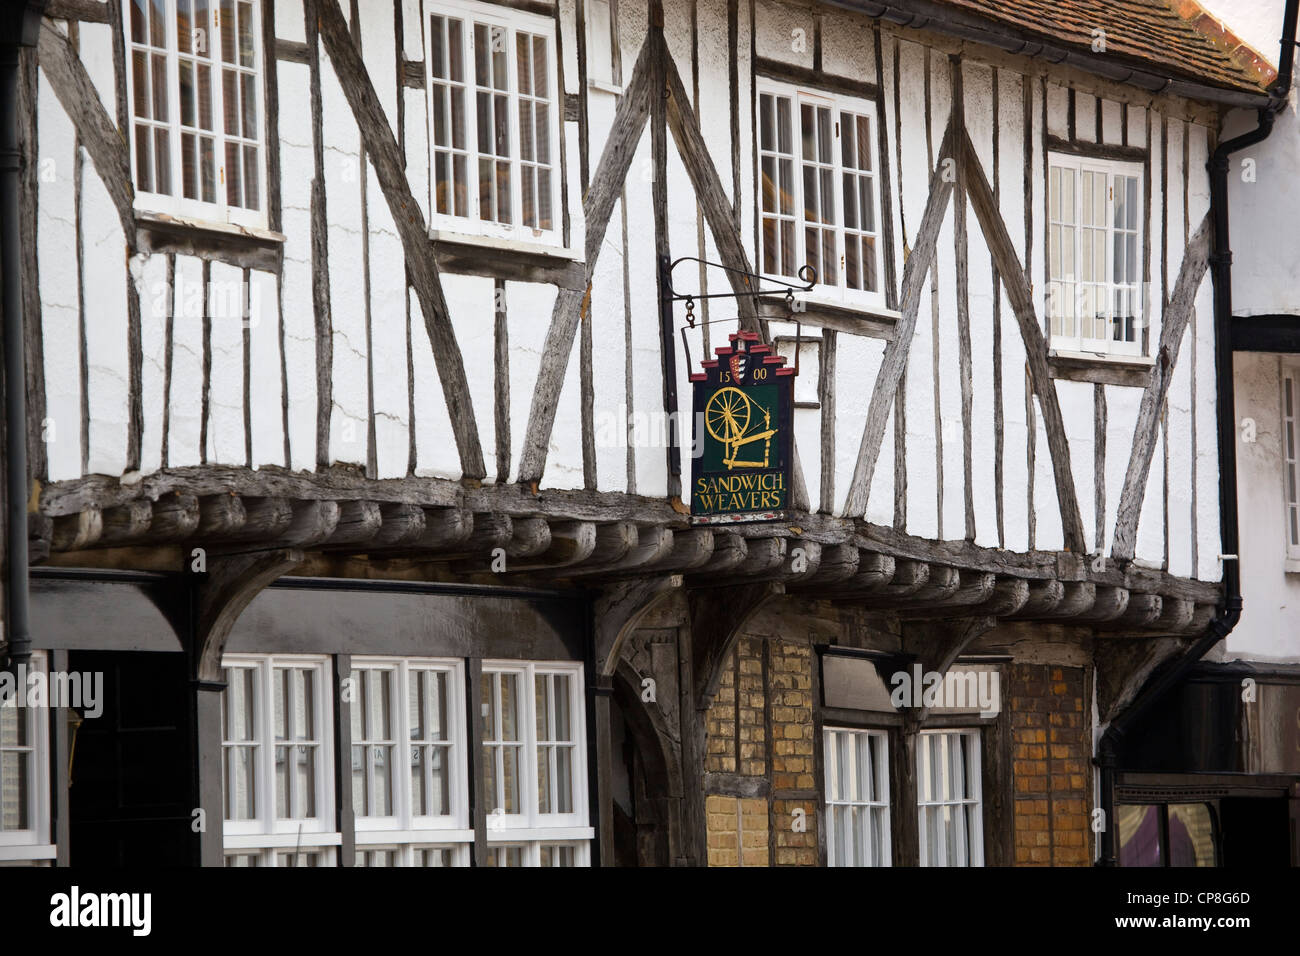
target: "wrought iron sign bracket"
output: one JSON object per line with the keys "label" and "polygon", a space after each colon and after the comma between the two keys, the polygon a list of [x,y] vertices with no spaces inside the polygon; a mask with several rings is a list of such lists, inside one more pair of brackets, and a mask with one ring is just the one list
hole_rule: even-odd
{"label": "wrought iron sign bracket", "polygon": [[[801,347],[801,323],[796,317],[794,293],[812,291],[818,281],[816,269],[807,265],[802,266],[798,273],[801,284],[763,276],[692,256],[684,256],[671,261],[665,256],[660,258],[661,288],[665,306],[671,310],[671,304],[679,301],[686,302],[685,325],[679,329],[688,368],[691,367],[691,354],[686,333],[688,329],[702,328],[714,324],[739,321],[735,318],[701,321],[696,319],[694,309],[696,301],[727,298],[736,299],[751,297],[756,301],[765,296],[784,295],[789,318],[796,326],[794,369],[798,376]],[[672,271],[683,262],[692,262],[740,276],[748,284],[756,286],[752,291],[736,291],[709,293],[679,293],[672,284]],[[777,287],[762,288],[764,282]]]}

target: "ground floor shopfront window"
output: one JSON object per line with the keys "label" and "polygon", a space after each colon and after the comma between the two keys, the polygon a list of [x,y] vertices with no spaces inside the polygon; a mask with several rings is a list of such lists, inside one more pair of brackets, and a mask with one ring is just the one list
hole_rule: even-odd
{"label": "ground floor shopfront window", "polygon": [[[479,866],[585,866],[591,864],[582,666],[571,662],[490,661],[482,663],[479,687],[481,714],[470,711],[467,661],[458,659],[355,656],[335,687],[332,657],[240,654],[224,658],[226,688],[222,695],[224,842],[227,866],[295,866],[434,867],[469,866],[474,859],[475,834],[470,771],[475,747],[481,752],[483,770],[476,794],[485,809],[486,851]],[[350,798],[354,824],[346,842],[334,798],[336,791]],[[335,721],[347,726],[347,754],[334,754]],[[345,842],[355,846],[349,861],[338,858]]]}

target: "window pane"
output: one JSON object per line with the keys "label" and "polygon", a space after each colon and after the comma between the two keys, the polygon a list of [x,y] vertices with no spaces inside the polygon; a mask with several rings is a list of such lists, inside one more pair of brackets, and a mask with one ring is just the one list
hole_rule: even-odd
{"label": "window pane", "polygon": [[1116,812],[1119,840],[1119,862],[1122,867],[1150,867],[1163,865],[1160,835],[1160,808],[1155,805],[1121,805],[1116,806]]}
{"label": "window pane", "polygon": [[143,118],[149,118],[151,104],[149,90],[149,80],[150,76],[148,64],[149,58],[147,54],[139,51],[134,51],[132,55],[132,67],[134,115]]}
{"label": "window pane", "polygon": [[130,0],[131,37],[133,42],[142,44],[148,42],[147,33],[148,9],[146,0]]}
{"label": "window pane", "polygon": [[439,847],[433,848],[418,848],[414,851],[415,855],[415,865],[422,867],[449,867],[453,866],[451,848]]}
{"label": "window pane", "polygon": [[504,741],[516,741],[520,739],[517,719],[519,675],[514,673],[504,673],[499,675],[500,683],[500,739]]}
{"label": "window pane", "polygon": [[222,51],[222,59],[226,62],[231,63],[235,62],[236,47],[235,36],[236,21],[233,8],[233,0],[220,0],[220,31]]}
{"label": "window pane", "polygon": [[1170,866],[1212,867],[1216,865],[1214,831],[1210,806],[1204,803],[1189,804],[1171,804],[1168,808],[1168,835],[1169,841],[1168,854]]}
{"label": "window pane", "polygon": [[[30,764],[32,754],[27,751],[0,751],[0,821],[0,831],[27,830],[31,825],[29,818],[29,805],[32,782]],[[21,707],[12,709],[21,711]],[[3,708],[7,712],[11,708]]]}
{"label": "window pane", "polygon": [[238,40],[239,58],[239,64],[244,67],[252,67],[254,63],[254,30],[253,7],[251,3],[241,2],[239,6]]}

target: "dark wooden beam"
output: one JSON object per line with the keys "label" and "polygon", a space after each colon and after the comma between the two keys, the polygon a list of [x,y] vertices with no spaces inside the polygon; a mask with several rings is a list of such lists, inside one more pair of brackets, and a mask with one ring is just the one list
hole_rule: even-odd
{"label": "dark wooden beam", "polygon": [[1043,419],[1051,456],[1066,550],[1081,554],[1085,552],[1085,539],[1072,470],[1069,448],[1057,394],[1047,366],[1047,349],[1042,327],[1034,308],[1032,292],[974,147],[964,129],[960,133],[960,149],[964,157],[961,165],[969,198],[1006,291],[1008,301],[1018,322],[1024,343],[1031,381]]}
{"label": "dark wooden beam", "polygon": [[44,16],[51,19],[75,20],[84,22],[109,23],[109,13],[107,4],[97,0],[49,0],[44,11]]}
{"label": "dark wooden beam", "polygon": [[319,0],[319,33],[360,130],[365,153],[372,164],[403,244],[408,277],[419,298],[460,459],[463,477],[482,478],[486,472],[463,359],[454,333],[436,262],[428,253],[428,229],[422,213],[411,192],[405,172],[405,162],[337,1]]}
{"label": "dark wooden beam", "polygon": [[1120,560],[1133,559],[1136,547],[1136,531],[1146,490],[1151,461],[1160,432],[1157,426],[1163,412],[1185,331],[1194,308],[1196,295],[1208,266],[1212,221],[1208,212],[1188,244],[1169,305],[1164,314],[1159,345],[1150,383],[1145,389],[1134,429],[1135,438],[1120,497],[1112,540],[1111,557]]}
{"label": "dark wooden beam", "polygon": [[1253,316],[1233,316],[1231,337],[1233,351],[1289,353],[1300,353],[1300,315],[1278,314]]}
{"label": "dark wooden beam", "polygon": [[589,287],[614,203],[618,198],[648,116],[654,69],[652,58],[653,42],[647,38],[637,59],[630,82],[620,100],[599,162],[584,200],[586,282],[582,290],[562,288],[557,296],[544,345],[520,459],[518,478],[524,484],[540,482],[545,466],[560,393],[568,366],[573,341],[581,315],[590,307]]}
{"label": "dark wooden beam", "polygon": [[117,211],[129,252],[135,249],[134,192],[129,152],[124,136],[106,110],[80,58],[68,39],[55,28],[49,20],[41,22],[38,50],[40,66],[73,125],[80,143],[87,151]]}
{"label": "dark wooden beam", "polygon": [[940,148],[936,167],[930,178],[929,195],[919,228],[915,245],[906,259],[901,286],[902,316],[886,348],[871,396],[859,451],[844,508],[845,515],[855,516],[865,514],[870,486],[891,408],[904,372],[915,330],[923,282],[933,260],[936,242],[953,188],[946,161],[954,157],[954,130],[950,122]]}

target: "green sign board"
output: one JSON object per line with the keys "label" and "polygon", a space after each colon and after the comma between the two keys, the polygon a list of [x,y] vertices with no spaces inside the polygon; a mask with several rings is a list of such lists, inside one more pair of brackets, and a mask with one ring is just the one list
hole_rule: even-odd
{"label": "green sign board", "polygon": [[769,345],[760,344],[756,333],[743,332],[730,335],[731,345],[717,349],[717,358],[702,363],[702,371],[693,375],[693,418],[699,455],[693,460],[690,489],[692,518],[696,523],[778,520],[789,507],[793,389],[795,369],[785,367],[785,358],[773,354]]}

